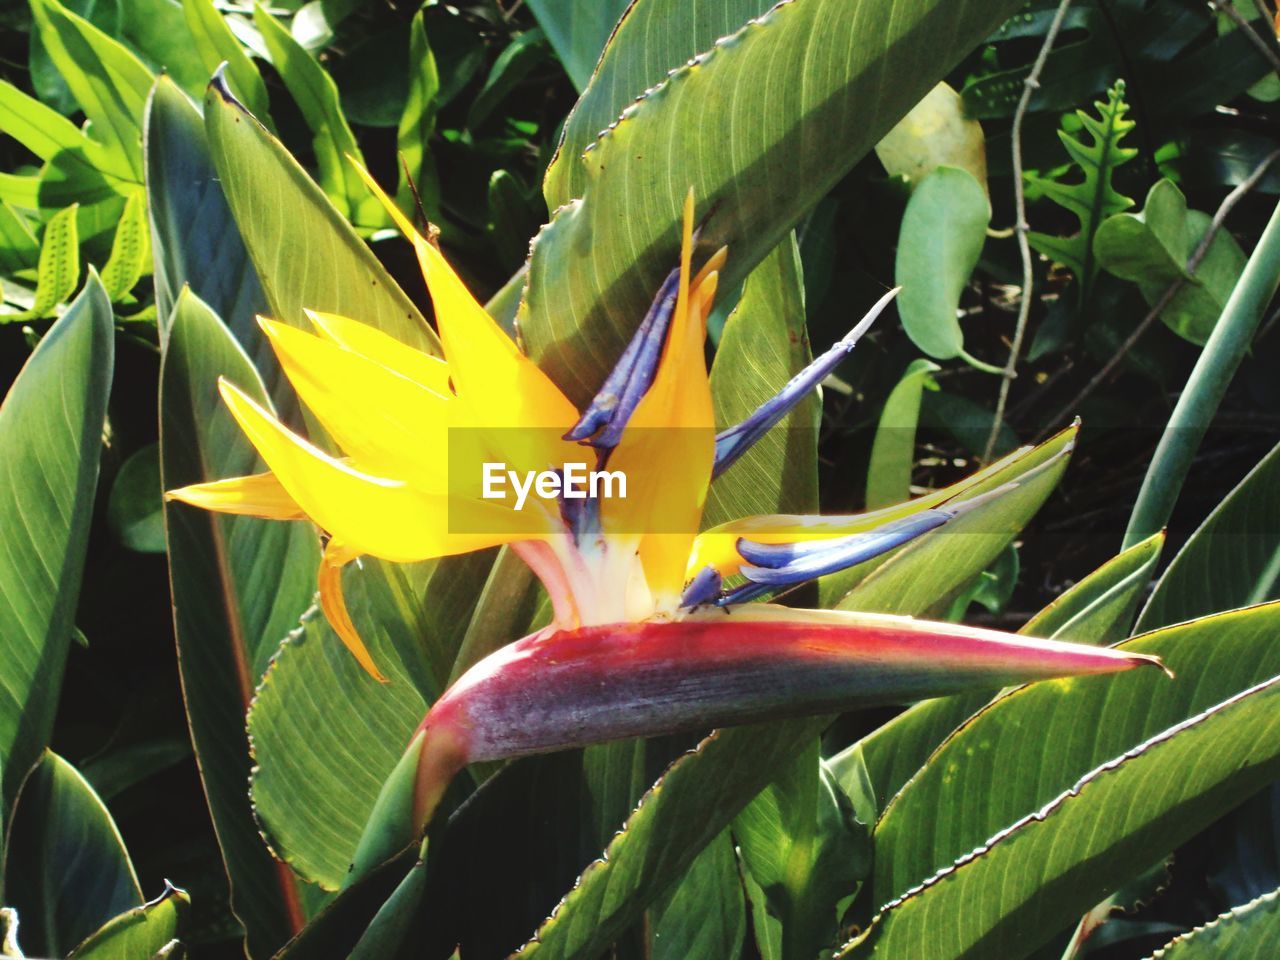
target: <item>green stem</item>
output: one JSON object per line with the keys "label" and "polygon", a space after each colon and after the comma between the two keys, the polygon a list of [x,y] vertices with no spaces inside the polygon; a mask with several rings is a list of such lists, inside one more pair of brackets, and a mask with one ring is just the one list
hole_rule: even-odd
{"label": "green stem", "polygon": [[1266,308],[1280,283],[1280,209],[1277,205],[1194,368],[1168,422],[1145,477],[1122,543],[1125,549],[1161,530],[1167,523],[1196,452],[1249,345]]}

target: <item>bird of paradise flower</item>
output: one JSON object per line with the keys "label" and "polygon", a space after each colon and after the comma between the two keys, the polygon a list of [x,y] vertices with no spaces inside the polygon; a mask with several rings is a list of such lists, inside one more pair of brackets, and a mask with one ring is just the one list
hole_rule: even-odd
{"label": "bird of paradise flower", "polygon": [[[551,624],[475,663],[432,707],[415,737],[419,756],[414,806],[419,828],[429,820],[452,777],[465,765],[616,739],[831,711],[1067,675],[1112,672],[1159,661],[1142,655],[902,617],[750,602],[882,555],[1009,491],[1013,484],[963,499],[965,489],[859,516],[755,516],[698,532],[709,485],[834,369],[895,294],[888,292],[856,327],[743,422],[717,434],[704,351],[706,324],[728,250],[721,248],[693,271],[694,197],[684,204],[679,259],[616,365],[586,410],[580,412],[485,312],[434,246],[361,171],[415,249],[433,302],[444,358],[422,353],[355,319],[308,311],[314,333],[260,317],[260,322],[297,394],[346,456],[334,457],[297,435],[229,381],[218,384],[226,405],[270,471],[185,487],[166,496],[206,509],[280,520],[311,520],[328,535],[317,581],[321,608],[343,643],[374,678],[385,680],[349,617],[342,595],[342,567],[362,555],[409,563],[509,544],[545,585],[554,609]],[[589,454],[628,478],[626,498],[532,500],[526,510],[482,497],[478,484],[456,482],[457,437],[466,436],[476,462],[492,458],[519,470],[558,471]]]}

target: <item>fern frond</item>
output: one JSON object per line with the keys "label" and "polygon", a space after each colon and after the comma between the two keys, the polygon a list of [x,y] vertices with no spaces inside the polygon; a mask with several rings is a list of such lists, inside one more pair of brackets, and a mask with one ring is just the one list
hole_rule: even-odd
{"label": "fern frond", "polygon": [[1095,102],[1097,117],[1081,109],[1076,112],[1081,127],[1078,136],[1061,129],[1058,134],[1068,155],[1083,174],[1083,180],[1072,183],[1027,174],[1027,179],[1047,197],[1070,212],[1080,221],[1078,234],[1064,238],[1033,231],[1027,235],[1032,248],[1069,268],[1078,280],[1081,304],[1086,303],[1098,270],[1092,251],[1093,237],[1105,218],[1134,206],[1134,200],[1115,191],[1112,181],[1113,171],[1137,155],[1138,151],[1121,145],[1121,141],[1136,125],[1126,115],[1128,106],[1124,99],[1125,83],[1119,79],[1108,92],[1108,100]]}

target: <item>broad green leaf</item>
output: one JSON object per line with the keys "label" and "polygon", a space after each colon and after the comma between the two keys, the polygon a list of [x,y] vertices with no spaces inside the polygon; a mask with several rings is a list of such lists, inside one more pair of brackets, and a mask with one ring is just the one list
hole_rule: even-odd
{"label": "broad green leaf", "polygon": [[628,0],[530,0],[530,6],[555,50],[572,82],[579,91],[584,90],[619,18],[629,6]]}
{"label": "broad green leaf", "polygon": [[136,191],[129,196],[115,233],[109,258],[102,271],[101,277],[104,288],[112,302],[120,301],[133,287],[149,267],[150,253],[144,192]]}
{"label": "broad green leaf", "polygon": [[[842,0],[797,0],[773,8],[677,70],[632,105],[580,157],[562,150],[559,163],[577,171],[582,188],[559,189],[553,176],[546,189],[549,210],[571,197],[535,241],[520,322],[531,353],[575,402],[592,393],[627,340],[677,256],[680,211],[692,186],[699,217],[711,214],[700,239],[706,252],[728,243],[731,252],[720,282],[731,290],[884,133],[1016,5],[1011,2],[965,6],[933,0],[872,0],[852,5]],[[724,98],[724,90],[752,90],[750,97]]]}
{"label": "broad green leaf", "polygon": [[943,81],[937,85],[875,146],[876,154],[890,176],[901,176],[915,186],[933,170],[943,165],[968,171],[985,191],[987,187],[985,137],[979,123],[966,115],[960,95]]}
{"label": "broad green leaf", "polygon": [[191,56],[192,35],[187,26],[181,0],[118,0],[123,19],[121,37],[147,64],[155,74],[169,75],[189,96],[198,97],[210,73],[198,57]]}
{"label": "broad green leaf", "polygon": [[[806,328],[802,267],[794,233],[785,239],[747,278],[741,298],[726,321],[710,375],[717,424],[723,429],[742,421],[778,391],[811,360]],[[710,526],[750,514],[816,512],[818,504],[817,479],[817,436],[821,406],[816,394],[805,399],[710,486],[703,526]]]}
{"label": "broad green leaf", "polygon": [[109,920],[144,903],[138,881],[119,832],[105,806],[82,776],[66,761],[47,750],[24,782],[12,815],[4,861],[4,902],[17,909],[21,920],[21,941],[24,951],[34,956],[63,956]]}
{"label": "broad green leaf", "polygon": [[144,781],[155,774],[173,767],[192,756],[192,750],[186,730],[175,730],[171,733],[118,748],[84,762],[81,766],[81,772],[97,794],[108,803],[118,794]]}
{"label": "broad green leaf", "polygon": [[865,504],[868,510],[906,501],[910,494],[910,482],[915,459],[915,438],[923,390],[937,388],[931,374],[942,368],[928,360],[922,358],[911,361],[884,404],[873,442],[868,470]]}
{"label": "broad green leaf", "polygon": [[[971,718],[936,751],[925,766],[888,805],[877,824],[872,905],[883,905],[946,867],[1024,815],[1041,808],[1101,764],[1255,685],[1280,673],[1280,651],[1272,641],[1280,624],[1280,604],[1271,604],[1194,621],[1126,641],[1123,649],[1159,655],[1179,679],[1171,680],[1151,670],[1123,678],[1080,678],[1031,684],[1003,696]],[[1098,881],[1092,896],[1075,911],[1078,916],[1131,876],[1114,874]],[[1106,839],[1114,843],[1144,823],[1130,809]],[[1175,840],[1127,863],[1134,874],[1177,845]],[[1164,767],[1171,785],[1189,771]],[[1066,857],[1086,855],[1081,847]],[[1163,794],[1163,789],[1148,787],[1148,793]]]}
{"label": "broad green leaf", "polygon": [[129,166],[120,156],[86,135],[69,120],[8,82],[0,81],[0,130],[12,137],[41,159],[57,166],[65,176],[75,177],[85,183],[109,185],[116,189],[136,187],[138,182]]}
{"label": "broad green leaf", "polygon": [[[255,764],[251,788],[256,816],[273,851],[305,879],[334,891],[342,885],[381,787],[401,757],[413,731],[426,711],[427,702],[405,675],[383,631],[361,634],[390,684],[381,684],[364,671],[314,608],[285,640],[255,695],[249,721]],[[348,585],[348,603],[354,607],[366,601]]]}
{"label": "broad green leaf", "polygon": [[918,349],[937,359],[950,359],[964,354],[964,338],[958,318],[960,299],[981,254],[990,216],[989,202],[980,184],[966,170],[942,165],[925,176],[913,192],[901,222],[895,270],[895,281],[902,289],[896,304],[905,330]]}
{"label": "broad green leaf", "polygon": [[565,66],[582,95],[565,122],[561,141],[545,176],[544,191],[549,211],[582,195],[586,181],[585,170],[578,161],[583,152],[640,95],[662,82],[672,71],[742,27],[751,18],[763,14],[774,5],[767,0],[724,0],[718,3],[688,3],[681,0],[641,0],[631,3],[608,0],[535,0],[530,4],[563,61],[566,41],[579,49],[573,66]]}
{"label": "broad green leaf", "polygon": [[648,924],[651,931],[647,956],[655,960],[686,960],[699,957],[732,959],[739,956],[746,931],[746,915],[743,891],[732,839],[726,830],[700,853],[680,882],[661,896],[651,909]]}
{"label": "broad green leaf", "polygon": [[513,39],[496,59],[484,84],[472,101],[467,120],[467,127],[474,130],[482,125],[501,102],[538,64],[549,56],[547,38],[541,29],[535,28],[520,34]]}
{"label": "broad green leaf", "polygon": [[274,956],[272,960],[331,960],[336,957],[358,956],[358,945],[366,936],[378,946],[395,947],[397,930],[402,922],[411,925],[407,942],[419,952],[373,954],[380,960],[395,956],[421,956],[424,944],[413,924],[433,923],[432,905],[426,907],[411,895],[417,892],[415,874],[423,872],[416,865],[415,851],[405,854],[375,869],[372,873],[328,901],[302,930]]}
{"label": "broad green leaf", "polygon": [[1276,944],[1280,942],[1280,891],[1275,891],[1233,908],[1210,922],[1176,938],[1155,953],[1149,960],[1215,960],[1220,957],[1235,960],[1265,960],[1273,954]]}
{"label": "broad green leaf", "polygon": [[[215,828],[232,885],[232,908],[245,926],[250,956],[267,957],[294,932],[290,917],[301,914],[291,876],[270,857],[259,836],[246,791],[251,764],[244,720],[255,685],[280,641],[311,603],[320,554],[316,533],[305,525],[209,513],[178,503],[166,504],[165,514],[178,651],[189,724]],[[162,358],[160,393],[162,486],[166,490],[193,483],[253,473],[263,469],[256,454],[218,398],[217,379],[223,375],[260,401],[269,404],[255,370],[226,327],[195,295],[186,290],[177,300]]]}
{"label": "broad green leaf", "polygon": [[[880,810],[925,763],[939,743],[995,696],[995,691],[927,700],[916,704],[835,757],[830,764],[843,788],[850,794],[863,774],[872,786],[876,808]],[[1158,561],[1164,535],[1158,534],[1108,561],[1036,615],[1019,631],[1026,635],[1082,643],[1111,644],[1123,639]]]}
{"label": "broad green leaf", "polygon": [[[1279,676],[1246,688],[1219,703],[1213,703],[1166,729],[1148,725],[1143,740],[1085,772],[1045,802],[1003,828],[883,908],[861,939],[839,954],[843,958],[913,956],[925,951],[939,960],[969,956],[1025,957],[1127,880],[1214,821],[1223,809],[1239,802],[1275,776],[1280,767],[1280,680]],[[1067,699],[1087,712],[1098,686],[1086,682]],[[1065,739],[1084,724],[1073,709],[1071,720],[1051,732]],[[1169,651],[1175,644],[1136,641],[1131,647]],[[972,799],[1004,807],[996,791]],[[951,820],[952,808],[938,807],[938,819]],[[999,710],[998,704],[972,726],[979,727]],[[1027,688],[1033,692],[1058,684],[1052,681]],[[1041,696],[1063,693],[1049,688]]]}
{"label": "broad green leaf", "polygon": [[504,270],[517,271],[523,263],[527,255],[529,240],[537,230],[543,218],[526,193],[524,186],[515,175],[506,170],[498,170],[490,177],[488,188],[488,221],[486,231]]}
{"label": "broad green leaf", "polygon": [[1177,333],[1195,344],[1204,344],[1232,292],[1246,261],[1243,253],[1229,231],[1218,231],[1193,277],[1188,271],[1188,258],[1199,245],[1212,220],[1207,214],[1187,209],[1185,197],[1173,182],[1163,178],[1150,190],[1142,214],[1118,213],[1103,222],[1094,238],[1094,253],[1099,265],[1118,276],[1137,282],[1147,302],[1153,306],[1164,294],[1169,284],[1180,278],[1188,280],[1161,313],[1161,319]]}
{"label": "broad green leaf", "polygon": [[870,870],[871,848],[868,829],[855,822],[847,801],[822,765],[816,739],[810,748],[801,753],[777,779],[756,796],[734,820],[733,831],[739,845],[744,865],[764,894],[770,913],[781,921],[782,953],[788,957],[817,957],[821,948],[835,941],[839,922],[837,903],[851,896]]}
{"label": "broad green leaf", "polygon": [[1186,198],[1171,180],[1162,177],[1150,190],[1141,213],[1119,213],[1107,218],[1098,228],[1092,245],[1099,266],[1126,280],[1168,283],[1180,277],[1191,279],[1185,268],[1187,259],[1193,249],[1186,222],[1187,212]]}
{"label": "broad green leaf", "polygon": [[396,564],[365,560],[361,568],[347,570],[344,585],[352,617],[376,662],[391,681],[382,685],[367,674],[313,607],[283,641],[257,691],[248,721],[256,766],[252,780],[253,808],[272,849],[300,875],[328,890],[342,886],[381,788],[397,764],[430,703],[443,691],[490,559],[484,554],[430,563]]}
{"label": "broad green leaf", "polygon": [[112,165],[126,163],[130,180],[142,184],[141,127],[145,101],[154,80],[152,73],[128,48],[54,0],[30,0],[34,22],[49,53],[71,92],[91,122],[93,134],[112,154]]}
{"label": "broad green leaf", "polygon": [[414,947],[422,948],[422,942],[415,937],[415,927],[431,909],[426,903],[427,873],[425,862],[416,863],[375,914],[349,955],[348,960],[381,960],[400,955],[397,951],[407,951]]}
{"label": "broad green leaf", "polygon": [[255,5],[253,17],[274,65],[299,108],[312,134],[312,144],[318,168],[318,182],[327,195],[352,223],[365,227],[382,227],[388,222],[385,212],[375,197],[370,195],[351,160],[364,164],[362,153],[342,110],[336,84],[315,58],[294,39],[286,28],[260,5]]}
{"label": "broad green leaf", "polygon": [[8,276],[18,271],[35,266],[38,262],[39,245],[26,219],[7,203],[0,202],[0,275]]}
{"label": "broad green leaf", "polygon": [[74,205],[56,213],[47,224],[41,238],[41,246],[37,272],[37,283],[31,308],[18,313],[0,315],[0,323],[25,321],[50,315],[56,306],[68,299],[75,291],[80,271],[79,245],[77,222],[78,207]]}
{"label": "broad green leaf", "polygon": [[[37,30],[30,35],[27,62],[31,87],[41,102],[49,106],[62,116],[70,116],[77,112],[78,106],[45,48]],[[119,39],[122,35],[123,13],[119,0],[63,0],[66,9],[84,18],[109,36]]]}
{"label": "broad green leaf", "polygon": [[1224,610],[1280,598],[1280,446],[1275,448],[1222,500],[1169,565],[1140,616],[1138,629],[1147,630]]}
{"label": "broad green leaf", "polygon": [[226,63],[226,74],[233,92],[261,122],[271,127],[268,92],[257,67],[231,30],[223,16],[211,0],[182,0],[187,26],[194,43],[195,53],[203,65],[206,76],[212,75],[222,63]]}
{"label": "broad green leaf", "polygon": [[113,369],[112,311],[100,284],[92,273],[86,287],[64,315],[46,333],[11,386],[0,411],[0,554],[13,559],[0,568],[0,628],[5,680],[0,697],[0,764],[5,772],[2,811],[8,811],[26,770],[38,759],[50,736],[75,615],[97,481],[105,417]]}
{"label": "broad green leaf", "polygon": [[506,644],[527,634],[543,593],[540,583],[524,561],[508,548],[503,546],[494,562],[480,594],[473,614],[469,621],[446,685],[457,679],[477,662]]}
{"label": "broad green leaf", "polygon": [[376,327],[413,346],[438,353],[438,341],[417,308],[402,291],[339,212],[278,141],[221,88],[213,84],[205,98],[205,121],[211,154],[222,187],[263,286],[272,317],[309,330],[303,308],[349,316]]}
{"label": "broad green leaf", "polygon": [[159,462],[159,448],[157,444],[149,444],[134,453],[122,464],[113,482],[107,508],[107,521],[122,544],[130,549],[147,553],[162,553],[166,550]]}
{"label": "broad green leaf", "polygon": [[439,188],[429,150],[429,141],[435,129],[440,83],[435,60],[426,33],[424,16],[421,9],[414,17],[410,27],[409,63],[410,67],[408,92],[397,130],[397,145],[400,158],[396,202],[403,211],[415,211],[414,191],[409,181],[410,176],[432,221],[440,220],[438,192]]}
{"label": "broad green leaf", "polygon": [[147,109],[145,143],[149,211],[153,241],[155,288],[160,330],[167,331],[175,301],[186,285],[225,322],[264,378],[277,405],[288,409],[293,402],[291,389],[284,385],[274,354],[254,318],[268,310],[263,291],[220,184],[199,112],[173,83],[163,77],[158,80]]}
{"label": "broad green leaf", "polygon": [[190,908],[190,897],[182,890],[169,886],[161,896],[112,919],[76,947],[67,960],[129,960],[172,956],[172,946]]}

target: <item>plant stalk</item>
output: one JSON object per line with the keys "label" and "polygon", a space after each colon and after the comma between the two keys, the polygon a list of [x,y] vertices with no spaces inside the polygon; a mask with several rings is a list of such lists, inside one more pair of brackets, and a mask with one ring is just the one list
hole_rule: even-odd
{"label": "plant stalk", "polygon": [[1258,327],[1267,306],[1280,284],[1280,208],[1278,204],[1246,265],[1187,382],[1164,431],[1142,485],[1124,537],[1122,549],[1126,549],[1166,527],[1195,454]]}

